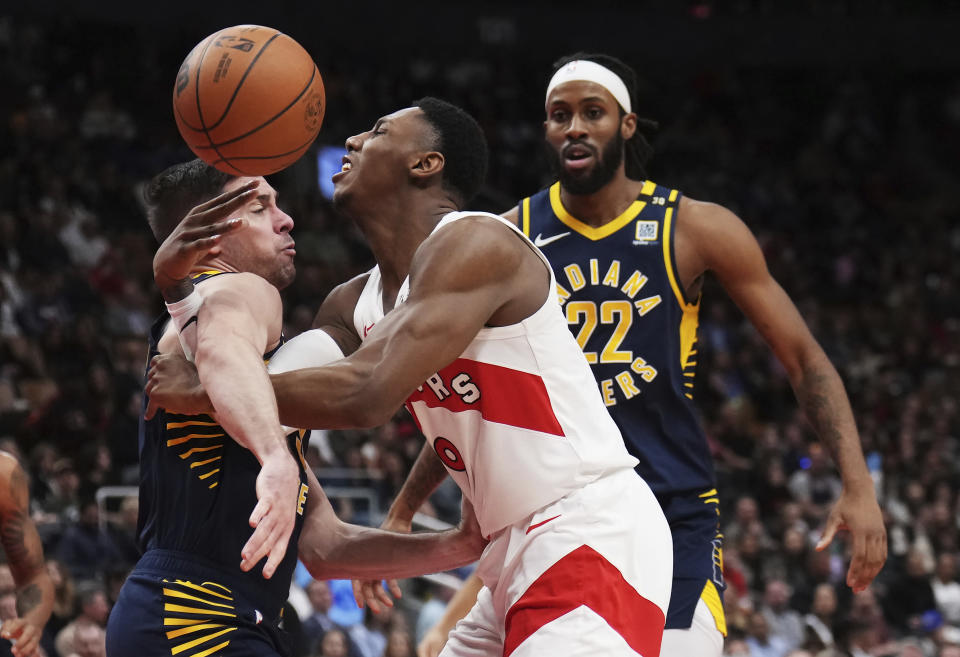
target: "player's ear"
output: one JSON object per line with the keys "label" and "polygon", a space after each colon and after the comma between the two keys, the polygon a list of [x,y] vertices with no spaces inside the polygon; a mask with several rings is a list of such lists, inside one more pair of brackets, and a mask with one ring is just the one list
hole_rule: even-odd
{"label": "player's ear", "polygon": [[420,154],[414,161],[410,171],[413,178],[424,180],[442,171],[445,164],[445,160],[442,153],[435,151],[431,151]]}
{"label": "player's ear", "polygon": [[629,140],[636,133],[637,127],[637,115],[631,112],[624,115],[621,119],[621,125],[620,129],[622,138],[625,140]]}

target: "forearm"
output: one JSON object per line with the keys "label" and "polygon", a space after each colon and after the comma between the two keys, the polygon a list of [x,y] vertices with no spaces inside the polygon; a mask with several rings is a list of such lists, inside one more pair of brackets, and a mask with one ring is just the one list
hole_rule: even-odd
{"label": "forearm", "polygon": [[792,382],[800,406],[823,445],[829,450],[834,459],[846,488],[865,486],[872,484],[865,462],[851,406],[839,374],[821,349],[817,348],[803,363],[802,367]]}
{"label": "forearm", "polygon": [[17,588],[16,594],[17,600],[16,604],[18,616],[38,628],[42,628],[47,622],[51,614],[54,601],[54,588],[49,576],[45,569],[40,571],[32,578]]}
{"label": "forearm", "polygon": [[200,380],[217,414],[218,421],[231,436],[255,455],[260,462],[278,450],[286,451],[286,440],[277,417],[277,409],[270,382],[261,357],[249,342],[227,334],[214,342],[208,337],[202,338],[198,346],[197,359],[197,369]]}
{"label": "forearm", "polygon": [[393,523],[398,522],[409,526],[415,514],[432,493],[447,476],[447,471],[430,444],[425,442],[403,485],[392,504],[387,514],[386,523]]}
{"label": "forearm", "polygon": [[466,536],[458,529],[439,532],[426,532],[415,534],[401,534],[378,529],[340,523],[339,529],[327,533],[323,543],[300,551],[301,560],[315,579],[366,579],[403,578],[453,569],[477,561],[482,551],[482,545]]}
{"label": "forearm", "polygon": [[452,630],[460,619],[464,618],[476,603],[478,594],[483,585],[482,580],[474,573],[468,578],[450,601],[443,615],[433,628],[446,635]]}
{"label": "forearm", "polygon": [[364,365],[348,364],[346,360],[323,367],[304,369],[269,375],[278,405],[280,421],[287,426],[310,427],[328,429],[357,428],[370,428],[385,423],[401,404],[387,401],[373,384]]}

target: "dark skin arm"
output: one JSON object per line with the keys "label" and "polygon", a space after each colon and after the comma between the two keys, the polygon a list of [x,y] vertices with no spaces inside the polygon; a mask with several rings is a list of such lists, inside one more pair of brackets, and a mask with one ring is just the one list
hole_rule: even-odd
{"label": "dark skin arm", "polygon": [[53,604],[54,590],[45,565],[41,542],[34,525],[29,516],[29,506],[27,476],[16,460],[8,454],[0,453],[0,488],[6,493],[0,496],[0,537],[16,586],[18,619],[4,621],[0,636],[17,641],[12,650],[17,657],[28,657],[36,654],[43,628],[50,616]]}
{"label": "dark skin arm", "polygon": [[683,199],[678,214],[675,247],[679,274],[689,298],[696,298],[701,275],[707,270],[713,271],[726,291],[764,337],[787,372],[799,404],[822,442],[831,452],[842,476],[843,492],[830,513],[818,549],[825,549],[840,528],[849,530],[852,541],[852,559],[846,582],[856,593],[866,588],[884,565],[887,550],[886,533],[870,475],[866,467],[852,410],[839,375],[809,330],[792,301],[770,274],[758,243],[746,225],[730,211],[718,205]]}
{"label": "dark skin arm", "polygon": [[386,422],[407,397],[431,375],[459,356],[484,325],[511,325],[530,315],[544,302],[549,280],[545,266],[527,245],[501,225],[485,218],[466,218],[434,234],[419,247],[410,274],[412,291],[407,301],[386,315],[368,339],[349,357],[325,367],[294,371],[272,377],[280,405],[281,420],[289,426],[318,426],[327,428],[372,427]]}

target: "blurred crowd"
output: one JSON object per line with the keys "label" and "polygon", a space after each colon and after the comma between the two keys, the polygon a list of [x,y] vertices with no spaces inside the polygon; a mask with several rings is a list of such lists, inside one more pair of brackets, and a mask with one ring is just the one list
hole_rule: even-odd
{"label": "blurred crowd", "polygon": [[[641,74],[640,113],[660,122],[650,177],[699,199],[722,203],[740,215],[758,236],[771,268],[837,367],[848,389],[888,528],[890,558],[871,589],[854,596],[845,584],[846,550],[842,539],[821,553],[812,549],[842,485],[831,460],[799,413],[786,375],[757,333],[714,283],[706,285],[700,327],[702,351],[695,395],[716,461],[722,505],[728,634],[725,654],[755,657],[960,657],[958,438],[960,434],[960,207],[954,154],[960,151],[960,77],[949,72],[736,70],[713,69],[681,76],[635,60]],[[168,105],[173,71],[198,35],[152,35],[142,28],[0,19],[0,118],[0,448],[16,455],[30,473],[32,507],[57,589],[57,604],[43,644],[50,657],[102,655],[102,629],[125,574],[136,560],[137,496],[124,487],[137,483],[137,431],[148,327],[162,305],[151,281],[152,240],[138,198],[144,181],[171,163],[192,157],[176,136]],[[490,176],[476,206],[502,212],[549,181],[541,146],[542,90],[556,53],[411,54],[402,58],[340,58],[311,47],[322,68],[330,106],[320,140],[337,145],[381,115],[428,93],[459,103],[479,119],[491,144]],[[348,582],[316,582],[298,571],[286,620],[301,656],[406,657],[451,590],[423,579],[408,583],[403,605],[385,615],[365,614],[352,605]],[[359,233],[321,196],[309,156],[274,180],[296,225],[298,278],[284,294],[288,338],[309,327],[315,310],[332,287],[373,265]],[[398,489],[423,442],[409,416],[399,412],[389,424],[372,431],[315,432],[309,456],[331,490],[341,516],[375,524]],[[433,497],[425,512],[455,523],[459,513],[458,490],[448,482]],[[14,614],[9,568],[0,569],[0,619]]]}

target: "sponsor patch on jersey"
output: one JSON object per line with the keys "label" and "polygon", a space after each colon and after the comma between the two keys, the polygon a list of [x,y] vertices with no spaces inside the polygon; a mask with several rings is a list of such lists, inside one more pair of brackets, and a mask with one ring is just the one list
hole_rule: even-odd
{"label": "sponsor patch on jersey", "polygon": [[659,237],[659,222],[654,220],[640,220],[636,222],[635,233],[635,243],[648,243],[657,241]]}

